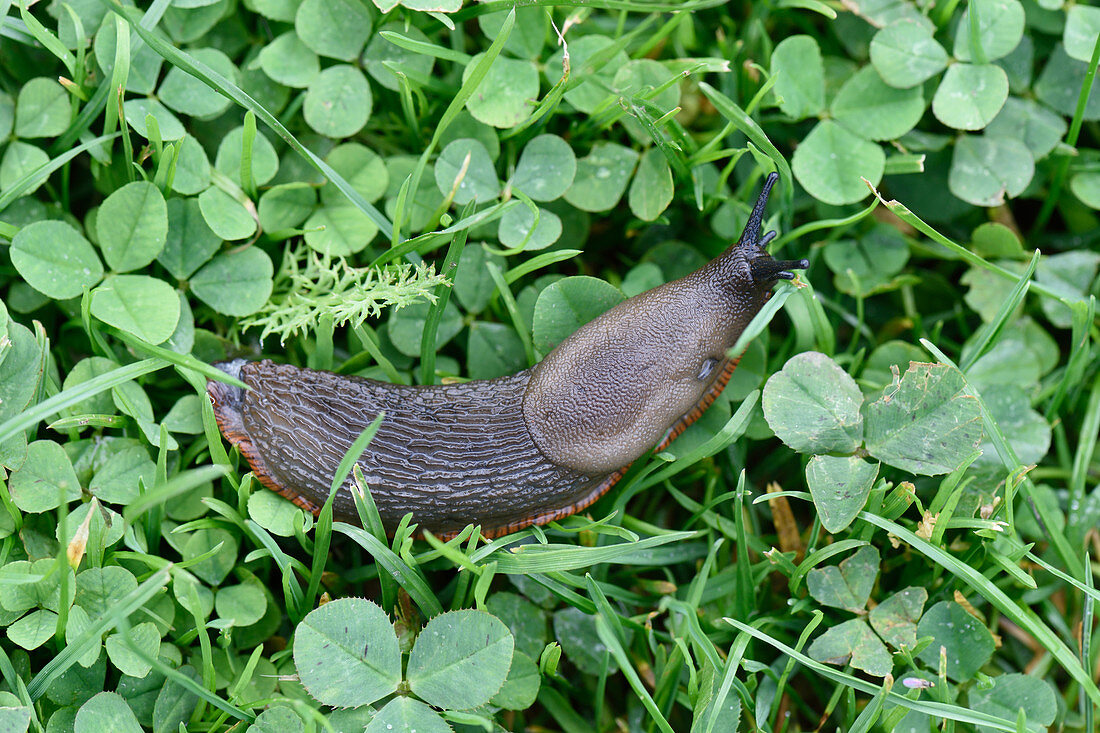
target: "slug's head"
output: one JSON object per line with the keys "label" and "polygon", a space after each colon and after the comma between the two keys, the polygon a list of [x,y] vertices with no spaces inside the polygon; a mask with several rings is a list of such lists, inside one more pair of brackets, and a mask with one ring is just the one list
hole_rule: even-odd
{"label": "slug's head", "polygon": [[768,175],[739,240],[714,262],[714,269],[741,287],[749,286],[766,294],[770,293],[772,285],[778,280],[789,280],[794,278],[793,270],[805,269],[810,266],[808,259],[790,260],[774,260],[765,248],[777,236],[774,230],[762,234],[764,212],[771,190],[779,177],[777,173],[773,172]]}
{"label": "slug's head", "polygon": [[775,281],[794,277],[790,270],[808,267],[807,260],[776,261],[764,249],[776,233],[760,234],[767,198],[778,176],[770,174],[739,241],[722,255],[696,272],[631,298],[581,327],[533,368],[522,406],[528,431],[540,451],[554,463],[595,477],[624,467],[658,442],[677,425],[693,420],[717,393],[714,385],[724,374],[728,351],[768,299]]}

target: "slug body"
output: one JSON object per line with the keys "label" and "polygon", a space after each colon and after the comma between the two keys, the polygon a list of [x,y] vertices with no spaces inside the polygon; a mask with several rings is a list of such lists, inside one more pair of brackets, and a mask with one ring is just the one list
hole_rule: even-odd
{"label": "slug body", "polygon": [[[771,173],[738,243],[696,272],[631,298],[581,327],[532,368],[498,379],[437,386],[405,386],[260,361],[233,360],[216,366],[250,385],[248,391],[217,381],[207,383],[218,425],[228,440],[238,447],[262,483],[315,514],[325,501],[338,464],[359,434],[384,410],[385,418],[359,462],[386,529],[392,532],[407,512],[420,527],[447,538],[469,524],[481,524],[483,536],[492,537],[573,514],[594,502],[624,474],[631,462],[652,448],[663,449],[711,404],[727,383],[737,362],[725,355],[768,298],[775,280],[794,277],[788,270],[808,267],[808,261],[774,261],[763,248],[775,233],[760,237],[763,209],[777,176]],[[350,477],[334,498],[334,516],[352,521],[357,519]]]}

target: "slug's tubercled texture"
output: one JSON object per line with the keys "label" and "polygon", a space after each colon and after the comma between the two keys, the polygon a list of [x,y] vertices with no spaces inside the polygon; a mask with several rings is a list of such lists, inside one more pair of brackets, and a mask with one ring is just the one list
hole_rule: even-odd
{"label": "slug's tubercled texture", "polygon": [[[809,265],[806,260],[777,262],[763,248],[774,233],[760,238],[763,209],[777,176],[771,173],[739,242],[696,272],[625,301],[579,329],[533,368],[499,379],[438,386],[405,386],[261,361],[234,360],[216,365],[249,385],[249,391],[211,380],[207,385],[221,432],[240,450],[261,482],[309,511],[319,512],[341,459],[361,432],[384,410],[385,418],[359,462],[386,529],[392,531],[407,512],[421,528],[448,538],[469,524],[480,524],[484,535],[492,537],[573,514],[595,501],[623,475],[630,463],[653,447],[664,448],[709,406],[727,383],[737,362],[724,356],[768,298],[775,281]],[[334,498],[335,517],[357,521],[350,477]]]}

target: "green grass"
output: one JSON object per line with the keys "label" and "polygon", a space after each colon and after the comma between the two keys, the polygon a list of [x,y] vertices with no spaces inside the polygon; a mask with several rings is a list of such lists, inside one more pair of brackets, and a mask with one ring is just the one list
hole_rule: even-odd
{"label": "green grass", "polygon": [[[159,0],[139,8],[110,3],[7,4],[0,41],[0,672],[0,729],[18,731],[438,730],[471,731],[1095,731],[1099,697],[1095,635],[1100,419],[1096,303],[1100,257],[1099,11],[1018,0],[916,3],[598,2],[441,2],[434,14],[379,0],[216,0],[177,6]],[[579,515],[489,541],[473,525],[446,543],[406,522],[387,536],[369,490],[355,492],[359,525],[333,520],[332,497],[316,518],[263,488],[216,427],[205,380],[235,381],[210,364],[229,357],[263,358],[410,385],[498,377],[533,365],[568,332],[612,303],[697,269],[737,238],[765,174],[781,174],[767,214],[775,256],[811,260],[798,282],[781,285],[732,350],[745,355],[721,399],[667,450],[638,460],[608,495]],[[364,486],[354,458],[374,433],[367,429],[340,468]]]}

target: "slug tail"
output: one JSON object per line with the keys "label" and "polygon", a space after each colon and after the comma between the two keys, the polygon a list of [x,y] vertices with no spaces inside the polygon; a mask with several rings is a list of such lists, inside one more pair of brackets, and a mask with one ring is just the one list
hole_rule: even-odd
{"label": "slug tail", "polygon": [[[319,506],[279,483],[267,466],[262,454],[257,450],[244,424],[241,412],[245,391],[237,386],[213,380],[207,380],[207,392],[212,404],[216,422],[222,434],[240,453],[245,458],[253,473],[261,484],[286,498],[298,506],[316,515],[321,510]],[[236,359],[231,361],[214,363],[214,366],[229,375],[247,382],[241,372],[243,367],[251,362],[244,359]]]}
{"label": "slug tail", "polygon": [[[240,410],[243,402],[244,390],[238,386],[214,380],[207,380],[207,392],[212,404],[216,420],[223,434],[236,446],[237,441],[233,436],[243,436],[247,437]],[[234,378],[241,379],[241,369],[248,362],[242,358],[225,362],[218,362],[212,365]]]}

